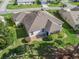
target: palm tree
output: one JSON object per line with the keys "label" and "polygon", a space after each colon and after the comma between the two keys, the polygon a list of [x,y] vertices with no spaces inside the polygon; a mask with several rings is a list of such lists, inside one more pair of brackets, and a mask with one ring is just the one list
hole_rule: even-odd
{"label": "palm tree", "polygon": [[15,0],[14,5],[17,5],[17,0]]}

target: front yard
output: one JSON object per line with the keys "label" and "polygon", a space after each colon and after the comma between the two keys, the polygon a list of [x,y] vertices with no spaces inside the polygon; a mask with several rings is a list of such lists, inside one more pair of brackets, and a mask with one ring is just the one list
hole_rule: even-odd
{"label": "front yard", "polygon": [[47,5],[50,7],[60,7],[64,5],[61,3],[57,3],[59,4],[52,3],[51,5],[51,3]]}
{"label": "front yard", "polygon": [[76,5],[78,5],[79,7],[79,2],[71,2],[71,4]]}
{"label": "front yard", "polygon": [[10,4],[6,7],[9,9],[16,9],[27,8],[38,8],[42,6],[38,4],[26,5],[28,4],[24,5],[18,5]]}

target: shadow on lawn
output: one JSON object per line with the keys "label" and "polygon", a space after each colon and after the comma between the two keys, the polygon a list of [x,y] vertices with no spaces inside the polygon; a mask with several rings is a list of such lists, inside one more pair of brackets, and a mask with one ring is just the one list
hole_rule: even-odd
{"label": "shadow on lawn", "polygon": [[28,50],[24,47],[28,46],[26,44],[24,45],[18,46],[17,48],[11,49],[10,49],[8,53],[4,53],[2,57],[0,58],[3,59],[18,59],[15,57],[17,57],[21,58],[19,57],[23,55],[21,54],[23,54]]}
{"label": "shadow on lawn", "polygon": [[19,25],[21,26],[16,27],[17,38],[23,38],[28,36],[28,32],[27,34],[25,27],[23,25]]}

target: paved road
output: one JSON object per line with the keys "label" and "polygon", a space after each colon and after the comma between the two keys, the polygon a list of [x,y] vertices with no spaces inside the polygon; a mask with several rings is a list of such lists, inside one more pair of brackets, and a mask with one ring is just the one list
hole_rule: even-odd
{"label": "paved road", "polygon": [[[41,7],[43,8],[28,8],[20,9],[16,9],[10,10],[12,9],[7,9],[6,11],[1,13],[1,14],[12,13],[23,12],[32,11],[45,10],[60,10],[64,8],[62,7],[49,7],[45,8]],[[67,6],[66,8],[68,8]],[[71,8],[70,6],[69,8]]]}
{"label": "paved road", "polygon": [[68,0],[63,0],[60,2],[64,4],[68,7],[66,8],[71,8],[69,9],[76,7],[76,5],[72,5],[71,2],[70,4]]}
{"label": "paved road", "polygon": [[22,9],[17,9],[11,10],[7,10],[7,14],[8,13],[21,12],[32,11],[45,10],[60,10],[62,8],[60,7],[50,7],[46,8],[34,8]]}
{"label": "paved road", "polygon": [[[23,9],[19,9],[9,10],[6,8],[10,0],[3,0],[2,3],[0,10],[1,11],[0,14],[8,13],[21,12],[31,11],[44,10],[59,10],[63,8],[61,7],[47,7],[35,8],[29,8],[25,9],[27,8]],[[74,8],[75,6],[70,4],[70,3],[63,1],[61,2],[66,5],[67,5],[67,8]]]}

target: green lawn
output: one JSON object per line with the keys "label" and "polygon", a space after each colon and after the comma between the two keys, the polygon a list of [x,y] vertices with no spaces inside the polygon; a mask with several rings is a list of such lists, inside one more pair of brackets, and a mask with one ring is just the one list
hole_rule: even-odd
{"label": "green lawn", "polygon": [[52,3],[53,4],[48,4],[49,7],[57,7],[62,6],[64,5],[60,3],[56,4]]}
{"label": "green lawn", "polygon": [[71,4],[75,5],[79,5],[79,2],[71,2]]}
{"label": "green lawn", "polygon": [[38,4],[28,5],[16,5],[10,4],[6,7],[9,9],[16,9],[27,8],[37,8],[42,6]]}

